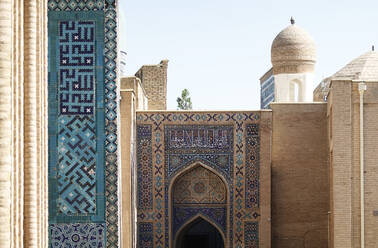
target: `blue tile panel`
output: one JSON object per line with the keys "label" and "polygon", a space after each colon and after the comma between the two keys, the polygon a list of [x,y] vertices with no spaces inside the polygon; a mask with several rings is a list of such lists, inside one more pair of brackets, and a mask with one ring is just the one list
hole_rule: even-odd
{"label": "blue tile panel", "polygon": [[257,222],[245,222],[244,225],[244,230],[245,248],[258,248],[259,246],[259,223]]}
{"label": "blue tile panel", "polygon": [[67,215],[78,214],[94,214],[96,209],[96,159],[96,143],[95,122],[93,116],[81,116],[61,115],[58,119],[58,163],[57,170],[58,190],[59,196],[57,204],[60,212]]}
{"label": "blue tile panel", "polygon": [[59,21],[58,40],[59,58],[58,62],[59,84],[59,105],[60,115],[94,115],[95,95],[95,23],[92,21]]}
{"label": "blue tile panel", "polygon": [[138,191],[138,208],[145,210],[152,209],[153,203],[153,196],[152,173],[152,134],[151,125],[146,125],[142,126],[137,126],[137,147],[138,145],[137,154],[137,161],[138,173],[137,177],[139,182],[137,187]]}
{"label": "blue tile panel", "polygon": [[104,224],[82,224],[78,223],[76,224],[50,224],[49,229],[49,234],[51,243],[49,247],[54,248],[100,248],[104,247],[105,243],[105,230]]}
{"label": "blue tile panel", "polygon": [[246,163],[245,186],[245,208],[259,208],[259,183],[260,185],[259,178],[260,169],[259,166],[260,143],[259,128],[259,124],[250,124],[246,126],[246,142],[245,140],[246,148],[245,159]]}
{"label": "blue tile panel", "polygon": [[101,227],[101,235],[93,235],[90,245],[78,244],[75,239],[85,240],[88,236],[84,231],[79,231],[79,236],[70,241],[65,240],[63,247],[118,247],[119,240],[118,233],[118,190],[117,127],[117,58],[117,25],[116,0],[48,0],[48,42],[49,76],[48,80],[49,102],[49,219],[50,230],[54,230],[54,236],[50,235],[50,242],[57,242],[54,237],[62,237],[66,229],[76,228],[77,225]]}
{"label": "blue tile panel", "polygon": [[153,246],[153,223],[145,222],[141,222],[137,224],[139,225],[138,226],[137,230],[138,234],[138,248],[152,248]]}
{"label": "blue tile panel", "polygon": [[87,12],[79,17],[71,12],[53,12],[49,11],[49,131],[49,222],[56,223],[91,221],[104,221],[105,206],[104,177],[104,158],[105,114],[102,102],[104,89],[102,78],[104,73],[102,65],[104,58],[100,52],[103,48],[104,16],[93,12]]}
{"label": "blue tile panel", "polygon": [[168,178],[176,174],[186,166],[196,161],[202,161],[216,169],[221,171],[222,175],[231,181],[232,181],[233,163],[233,126],[189,125],[167,125],[164,127],[165,133],[165,151],[168,170]]}

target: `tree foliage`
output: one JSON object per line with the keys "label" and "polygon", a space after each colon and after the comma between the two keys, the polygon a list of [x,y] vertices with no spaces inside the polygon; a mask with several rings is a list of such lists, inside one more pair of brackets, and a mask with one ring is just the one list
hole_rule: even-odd
{"label": "tree foliage", "polygon": [[192,104],[191,99],[189,95],[190,94],[188,90],[187,89],[183,89],[185,90],[182,90],[181,97],[178,97],[176,101],[177,101],[177,108],[180,110],[191,110],[192,108]]}

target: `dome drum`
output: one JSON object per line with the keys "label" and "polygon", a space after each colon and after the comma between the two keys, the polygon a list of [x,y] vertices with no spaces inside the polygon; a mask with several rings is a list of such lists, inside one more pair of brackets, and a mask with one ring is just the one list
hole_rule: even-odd
{"label": "dome drum", "polygon": [[291,61],[291,63],[286,62],[288,61],[285,61],[281,62],[276,62],[274,66],[273,67],[273,74],[278,75],[276,74],[281,74],[288,73],[286,74],[302,73],[313,72],[315,67],[315,63],[312,61],[308,61],[307,63],[304,61]]}

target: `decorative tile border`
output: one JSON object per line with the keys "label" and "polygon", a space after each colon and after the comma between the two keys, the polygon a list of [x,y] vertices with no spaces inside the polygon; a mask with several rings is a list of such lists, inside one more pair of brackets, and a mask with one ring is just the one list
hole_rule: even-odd
{"label": "decorative tile border", "polygon": [[151,178],[153,177],[152,158],[152,134],[151,125],[142,125],[137,127],[137,145],[139,149],[137,151],[137,159],[138,163],[137,165],[138,169],[137,176],[138,182],[137,189],[138,195],[137,199],[138,209],[144,210],[148,210],[153,208],[153,187]]}
{"label": "decorative tile border", "polygon": [[117,127],[118,103],[117,74],[118,76],[117,59],[117,17],[116,0],[105,0],[105,61],[104,65],[105,69],[105,135],[105,155],[106,171],[105,183],[106,201],[106,236],[107,240],[106,247],[111,248],[118,247],[120,239],[119,238],[118,194],[118,137],[117,139],[118,132]]}
{"label": "decorative tile border", "polygon": [[259,151],[260,144],[259,125],[255,124],[250,124],[246,126],[246,135],[245,139],[246,149],[246,172],[245,179],[246,177],[245,186],[245,208],[259,208],[259,188],[260,183],[259,179],[260,169],[259,163],[260,149]]}
{"label": "decorative tile border", "polygon": [[103,10],[105,5],[104,0],[48,0],[48,7],[49,11],[87,11],[91,10],[92,11],[99,10]]}

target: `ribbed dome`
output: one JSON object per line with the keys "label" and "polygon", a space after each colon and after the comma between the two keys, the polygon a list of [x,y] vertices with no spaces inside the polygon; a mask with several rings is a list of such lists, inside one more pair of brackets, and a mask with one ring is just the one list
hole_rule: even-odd
{"label": "ribbed dome", "polygon": [[366,53],[353,60],[340,70],[333,75],[332,78],[333,79],[360,80],[363,81],[371,81],[378,82],[378,52],[374,51],[370,51]]}
{"label": "ribbed dome", "polygon": [[292,24],[283,30],[277,35],[272,44],[271,51],[271,60],[273,67],[273,73],[276,74],[286,73],[290,73],[313,72],[316,59],[316,51],[315,44],[313,40],[309,34],[303,29],[294,24]]}

